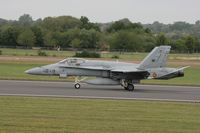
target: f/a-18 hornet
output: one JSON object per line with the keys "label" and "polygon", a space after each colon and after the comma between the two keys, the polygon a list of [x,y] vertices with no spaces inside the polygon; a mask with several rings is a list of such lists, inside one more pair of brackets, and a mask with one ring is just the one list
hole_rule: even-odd
{"label": "f/a-18 hornet", "polygon": [[[83,82],[90,84],[97,85],[121,85],[125,89],[130,91],[134,91],[134,84],[140,83],[140,80],[147,79],[161,79],[165,80],[177,77],[184,77],[184,72],[183,70],[188,67],[176,68],[170,68],[166,67],[167,57],[170,51],[171,46],[160,46],[154,48],[143,61],[139,64],[129,63],[114,61],[91,60],[89,60],[78,58],[68,58],[54,64],[34,68],[24,71],[28,74],[39,75],[47,75],[58,76],[61,78],[66,78],[69,76],[76,76],[74,88],[78,89],[81,87],[80,83]],[[88,78],[89,77],[96,77],[94,78]]]}

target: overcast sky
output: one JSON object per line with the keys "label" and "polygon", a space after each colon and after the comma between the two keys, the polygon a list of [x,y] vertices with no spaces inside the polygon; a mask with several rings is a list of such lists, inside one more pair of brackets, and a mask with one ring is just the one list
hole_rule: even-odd
{"label": "overcast sky", "polygon": [[52,16],[69,15],[80,18],[80,16],[86,16],[93,22],[108,22],[118,20],[123,18],[127,18],[134,22],[151,23],[155,21],[166,23],[172,23],[176,21],[185,21],[193,23],[197,20],[200,20],[200,0],[0,0],[0,18],[9,19],[17,19],[23,14],[30,14],[34,19],[43,18],[48,16]]}

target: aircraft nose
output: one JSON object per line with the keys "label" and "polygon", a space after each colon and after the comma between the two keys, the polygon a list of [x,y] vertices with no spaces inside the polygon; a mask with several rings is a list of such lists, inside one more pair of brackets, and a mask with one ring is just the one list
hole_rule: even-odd
{"label": "aircraft nose", "polygon": [[178,75],[179,77],[183,77],[184,75],[184,71],[182,70],[183,71],[178,71]]}
{"label": "aircraft nose", "polygon": [[25,73],[29,74],[38,75],[36,74],[41,74],[42,73],[42,69],[39,67],[35,67],[37,68],[33,68],[25,71]]}

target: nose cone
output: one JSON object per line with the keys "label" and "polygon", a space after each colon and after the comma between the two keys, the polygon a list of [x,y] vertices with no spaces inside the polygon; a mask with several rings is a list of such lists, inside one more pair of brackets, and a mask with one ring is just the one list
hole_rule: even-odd
{"label": "nose cone", "polygon": [[39,67],[35,67],[37,68],[33,68],[25,71],[25,73],[34,75],[38,75],[42,74],[42,69]]}
{"label": "nose cone", "polygon": [[184,77],[184,71],[182,70],[180,71],[178,71],[178,77]]}

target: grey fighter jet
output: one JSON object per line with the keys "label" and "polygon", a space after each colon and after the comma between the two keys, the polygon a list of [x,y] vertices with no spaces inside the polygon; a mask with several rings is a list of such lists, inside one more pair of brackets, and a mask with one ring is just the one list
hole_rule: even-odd
{"label": "grey fighter jet", "polygon": [[[167,57],[170,51],[171,46],[160,46],[154,48],[143,61],[139,64],[129,63],[114,61],[91,60],[89,60],[78,58],[68,58],[54,64],[34,68],[24,71],[28,74],[39,75],[47,75],[58,76],[61,78],[66,78],[69,76],[76,76],[74,88],[79,89],[81,85],[79,84],[82,82],[95,85],[121,85],[125,90],[132,91],[134,90],[134,84],[140,83],[140,80],[147,79],[169,79],[177,77],[182,77],[185,75],[183,70],[188,67],[176,68],[170,68],[166,67]],[[88,78],[90,77],[96,77],[94,78]]]}

